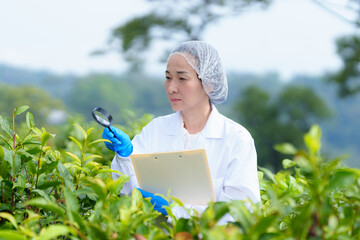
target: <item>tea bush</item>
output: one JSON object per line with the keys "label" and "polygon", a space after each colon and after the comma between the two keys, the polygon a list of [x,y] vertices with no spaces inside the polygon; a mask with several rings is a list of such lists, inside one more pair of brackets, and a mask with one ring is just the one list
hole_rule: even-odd
{"label": "tea bush", "polygon": [[[35,127],[31,112],[26,112],[26,121],[21,127],[15,126],[15,117],[28,111],[28,106],[22,106],[14,109],[11,122],[0,116],[1,135],[0,133],[0,239],[184,239],[360,239],[360,171],[343,166],[340,158],[325,160],[320,153],[321,143],[321,132],[319,126],[313,126],[304,137],[306,150],[297,149],[289,143],[277,145],[276,150],[293,157],[282,161],[284,170],[275,174],[264,168],[259,168],[259,174],[262,203],[250,206],[240,201],[210,203],[203,214],[194,213],[190,219],[176,219],[170,212],[171,207],[183,205],[180,201],[171,197],[172,202],[168,210],[171,223],[167,223],[161,214],[153,210],[151,203],[147,199],[143,199],[138,191],[134,190],[131,196],[119,196],[120,190],[129,177],[122,174],[118,180],[112,180],[109,165],[112,153],[105,154],[107,159],[103,160],[104,152],[103,139],[99,139],[100,134],[92,127],[84,128],[78,124],[74,124],[67,128],[72,135],[59,148],[54,145],[56,136],[45,129]],[[147,115],[125,128],[133,137],[152,117]],[[223,225],[216,224],[226,214],[232,214],[234,222]]]}

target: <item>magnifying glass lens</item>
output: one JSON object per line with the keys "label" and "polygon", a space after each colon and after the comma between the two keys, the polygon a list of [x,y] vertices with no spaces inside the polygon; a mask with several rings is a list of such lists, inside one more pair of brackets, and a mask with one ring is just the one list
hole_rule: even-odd
{"label": "magnifying glass lens", "polygon": [[110,125],[110,122],[108,118],[101,113],[97,111],[94,111],[95,119],[102,125],[106,127]]}
{"label": "magnifying glass lens", "polygon": [[111,115],[104,109],[99,107],[97,107],[92,111],[92,115],[95,120],[100,124],[105,127],[109,127],[112,123],[113,120]]}

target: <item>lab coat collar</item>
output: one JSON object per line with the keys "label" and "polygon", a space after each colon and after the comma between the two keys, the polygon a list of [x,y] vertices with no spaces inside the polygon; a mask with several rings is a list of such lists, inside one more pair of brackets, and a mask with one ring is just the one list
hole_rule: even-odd
{"label": "lab coat collar", "polygon": [[205,137],[212,138],[223,138],[224,130],[224,124],[225,122],[223,117],[218,111],[214,105],[212,103],[211,108],[212,106],[212,110],[207,122],[203,130],[202,131]]}
{"label": "lab coat collar", "polygon": [[[212,138],[223,138],[224,128],[224,121],[223,117],[218,111],[214,105],[212,104],[211,106],[212,110],[209,117],[207,122],[202,132],[205,137]],[[172,118],[170,122],[170,126],[168,126],[167,131],[168,135],[179,135],[182,133],[181,130],[183,126],[183,122],[182,117],[180,112],[177,112],[172,115]]]}

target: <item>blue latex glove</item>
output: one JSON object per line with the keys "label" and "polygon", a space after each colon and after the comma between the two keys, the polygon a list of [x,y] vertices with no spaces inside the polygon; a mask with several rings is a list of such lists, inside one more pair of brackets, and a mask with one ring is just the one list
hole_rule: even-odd
{"label": "blue latex glove", "polygon": [[133,150],[133,146],[130,139],[128,135],[122,131],[112,126],[110,126],[111,130],[115,133],[114,134],[107,128],[105,128],[102,134],[103,138],[108,140],[112,142],[111,143],[107,142],[105,142],[106,147],[112,151],[116,152],[118,154],[123,157],[129,157]]}
{"label": "blue latex glove", "polygon": [[168,215],[166,211],[163,207],[165,206],[169,206],[169,205],[168,201],[161,197],[162,196],[155,195],[152,193],[146,191],[139,188],[137,188],[140,192],[141,193],[143,198],[151,198],[150,201],[154,206],[154,210],[155,210],[163,214],[164,215]]}

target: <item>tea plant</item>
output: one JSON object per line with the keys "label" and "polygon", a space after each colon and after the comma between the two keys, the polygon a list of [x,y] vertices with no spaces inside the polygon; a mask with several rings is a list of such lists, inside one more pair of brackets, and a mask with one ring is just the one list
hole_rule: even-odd
{"label": "tea plant", "polygon": [[[85,129],[78,124],[74,124],[70,127],[72,135],[64,145],[64,149],[56,149],[53,144],[56,136],[45,129],[35,127],[33,116],[30,112],[26,112],[26,121],[23,127],[15,126],[15,118],[28,110],[29,106],[21,106],[13,110],[11,122],[0,116],[0,202],[0,239],[194,239],[336,239],[360,239],[360,170],[348,168],[341,163],[341,157],[326,161],[321,154],[321,132],[319,126],[313,126],[304,137],[306,150],[297,149],[289,143],[279,144],[274,148],[290,157],[282,161],[284,169],[275,174],[264,168],[259,168],[259,174],[262,203],[254,204],[240,201],[222,202],[210,202],[207,208],[202,214],[189,210],[190,219],[175,218],[170,208],[185,206],[177,199],[167,195],[171,203],[167,208],[169,223],[159,212],[155,211],[148,199],[143,199],[140,193],[135,189],[131,196],[119,196],[120,190],[129,177],[121,174],[117,180],[112,180],[109,166],[110,159],[102,160],[105,139],[99,139],[99,134],[92,126]],[[141,120],[127,126],[127,131],[135,133],[151,119],[145,115]],[[231,214],[233,221],[224,225],[218,224],[222,218]]]}
{"label": "tea plant", "polygon": [[73,152],[66,151],[66,155],[52,149],[48,142],[54,135],[47,132],[44,128],[39,129],[34,126],[34,121],[31,113],[27,111],[26,118],[27,130],[23,137],[17,133],[15,127],[15,117],[27,110],[29,106],[22,106],[14,110],[11,125],[7,120],[0,116],[1,127],[6,135],[0,135],[2,140],[0,148],[1,184],[1,200],[0,211],[1,223],[0,238],[11,239],[51,239],[60,236],[82,239],[127,239],[132,237],[136,231],[145,234],[151,234],[164,235],[163,231],[153,226],[155,222],[154,219],[161,214],[152,210],[151,202],[142,199],[141,194],[136,191],[131,197],[127,196],[119,197],[122,185],[128,180],[128,176],[122,176],[115,181],[111,179],[110,173],[114,171],[107,166],[100,164],[94,160],[102,157],[88,152],[89,147],[105,141],[101,139],[90,141],[93,128],[85,130],[78,125],[74,125],[81,133],[80,138],[70,136],[71,141],[77,146],[77,150]]}

